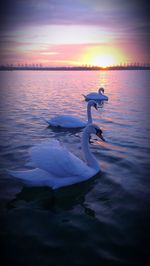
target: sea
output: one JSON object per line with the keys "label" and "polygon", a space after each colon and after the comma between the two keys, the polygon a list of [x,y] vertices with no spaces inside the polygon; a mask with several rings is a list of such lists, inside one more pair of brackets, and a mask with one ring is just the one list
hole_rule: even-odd
{"label": "sea", "polygon": [[[126,266],[147,265],[150,252],[150,136],[150,119],[149,115],[150,105],[150,70],[118,70],[106,71],[0,71],[0,216],[0,241],[1,265],[32,266],[53,266],[57,265],[80,266]],[[29,149],[35,145],[51,139],[57,139],[71,152],[83,160],[81,141],[83,129],[76,129],[72,130],[49,127],[45,121],[58,114],[68,114],[87,120],[86,111],[87,103],[82,95],[97,91],[99,87],[103,87],[109,99],[98,106],[98,110],[92,109],[93,122],[102,129],[105,142],[99,140],[94,135],[89,148],[100,164],[101,172],[87,181],[70,186],[54,190],[48,187],[27,187],[8,174],[7,169],[16,170],[27,170],[32,168]]]}

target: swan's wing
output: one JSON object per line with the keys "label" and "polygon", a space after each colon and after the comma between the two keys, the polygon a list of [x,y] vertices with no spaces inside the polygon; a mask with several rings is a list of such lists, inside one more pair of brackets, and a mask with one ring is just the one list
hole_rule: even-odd
{"label": "swan's wing", "polygon": [[72,161],[72,166],[70,167],[74,167],[74,168],[72,172],[73,172],[72,174],[73,176],[77,176],[78,175],[81,179],[81,177],[86,179],[89,177],[91,177],[95,175],[96,174],[96,170],[91,168],[92,167],[87,166],[87,164],[81,160],[76,156],[72,153],[69,152],[70,158],[71,163]]}
{"label": "swan's wing", "polygon": [[91,93],[89,94],[85,97],[89,100],[108,100],[108,97],[105,95],[97,93]]}
{"label": "swan's wing", "polygon": [[7,173],[14,177],[22,183],[28,186],[45,186],[49,185],[49,186],[53,187],[54,183],[54,180],[52,176],[47,172],[41,169],[37,168],[32,170],[21,171],[7,170]]}
{"label": "swan's wing", "polygon": [[91,93],[90,93],[85,97],[90,100],[94,100],[98,98],[99,94],[95,92]]}
{"label": "swan's wing", "polygon": [[32,160],[37,167],[36,169],[24,171],[19,171],[7,170],[8,173],[13,176],[24,184],[28,186],[47,186],[51,187],[55,189],[66,186],[75,184],[76,183],[84,181],[95,175],[97,171],[89,167],[82,161],[72,153],[68,152],[66,148],[62,147],[58,141],[54,140],[47,142],[34,146],[30,151]]}
{"label": "swan's wing", "polygon": [[65,115],[58,115],[60,116],[56,116],[46,122],[53,126],[58,126],[67,128],[71,128],[82,127],[86,126],[87,123],[81,119],[77,117],[73,116]]}
{"label": "swan's wing", "polygon": [[108,96],[104,95],[103,96],[103,100],[108,100]]}
{"label": "swan's wing", "polygon": [[71,185],[81,182],[82,182],[94,175],[89,175],[85,177],[87,178],[81,178],[81,176],[72,176],[72,175],[67,177],[61,178],[53,176],[47,172],[41,169],[37,168],[36,169],[24,171],[21,171],[7,170],[7,173],[14,177],[17,180],[23,184],[23,185],[31,187],[33,186],[35,187],[48,186],[52,188],[53,189],[55,189]]}
{"label": "swan's wing", "polygon": [[93,97],[98,95],[98,93],[94,92],[87,94],[87,97]]}
{"label": "swan's wing", "polygon": [[33,162],[37,167],[42,169],[46,171],[55,177],[64,178],[62,177],[75,176],[86,176],[90,174],[92,175],[93,174],[93,170],[77,157],[68,151],[65,147],[61,146],[59,142],[51,141],[44,143],[34,146],[31,150],[31,158]]}

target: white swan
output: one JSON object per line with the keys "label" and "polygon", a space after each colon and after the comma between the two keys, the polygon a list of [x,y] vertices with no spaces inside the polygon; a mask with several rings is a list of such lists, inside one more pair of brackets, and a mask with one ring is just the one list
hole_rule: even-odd
{"label": "white swan", "polygon": [[49,120],[45,120],[50,126],[66,128],[81,128],[85,127],[88,123],[92,123],[91,108],[92,106],[96,108],[94,109],[97,109],[97,105],[95,101],[92,100],[88,102],[87,109],[87,115],[88,121],[85,121],[77,117],[69,115],[58,115],[54,117]]}
{"label": "white swan", "polygon": [[86,101],[93,100],[103,101],[104,100],[108,100],[108,98],[105,94],[104,96],[104,89],[103,88],[99,88],[98,93],[94,92],[90,93],[86,95],[83,95]]}
{"label": "white swan", "polygon": [[84,156],[86,163],[81,160],[69,151],[59,143],[59,141],[54,140],[34,146],[31,150],[31,159],[34,164],[37,168],[31,170],[23,171],[19,171],[7,170],[9,174],[13,176],[24,184],[28,186],[48,186],[54,189],[62,187],[67,186],[87,180],[95,175],[100,171],[100,167],[98,162],[95,158],[90,151],[89,146],[89,140],[91,133],[95,134],[104,141],[102,134],[102,130],[98,126],[94,124],[90,124],[83,130],[82,141],[82,148]]}

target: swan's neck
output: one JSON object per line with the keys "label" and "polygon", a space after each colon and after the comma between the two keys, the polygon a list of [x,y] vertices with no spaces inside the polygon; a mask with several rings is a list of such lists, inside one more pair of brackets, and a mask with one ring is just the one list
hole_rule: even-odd
{"label": "swan's neck", "polygon": [[88,166],[98,171],[100,170],[100,168],[99,164],[96,159],[92,154],[89,147],[89,141],[90,135],[85,129],[82,136],[82,148],[84,157],[86,162]]}
{"label": "swan's neck", "polygon": [[90,102],[87,106],[87,113],[88,123],[92,123],[92,118],[91,111],[91,107]]}

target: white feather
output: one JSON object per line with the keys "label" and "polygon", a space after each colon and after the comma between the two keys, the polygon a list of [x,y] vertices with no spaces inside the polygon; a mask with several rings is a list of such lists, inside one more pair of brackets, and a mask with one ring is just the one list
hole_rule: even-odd
{"label": "white feather", "polygon": [[99,128],[93,124],[89,124],[84,130],[82,138],[82,147],[86,162],[81,160],[61,145],[59,141],[53,140],[46,142],[33,146],[30,150],[31,160],[32,164],[36,166],[36,168],[32,170],[22,171],[18,171],[8,170],[8,173],[13,176],[24,184],[28,186],[48,186],[54,189],[70,185],[87,180],[93,176],[100,171],[100,167],[97,161],[91,153],[89,149],[89,144],[88,146],[90,134],[96,133]]}

